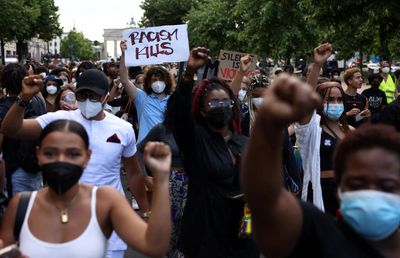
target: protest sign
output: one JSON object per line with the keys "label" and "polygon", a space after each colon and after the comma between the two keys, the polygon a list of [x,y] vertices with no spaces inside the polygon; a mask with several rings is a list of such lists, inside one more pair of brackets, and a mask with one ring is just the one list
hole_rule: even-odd
{"label": "protest sign", "polygon": [[[232,51],[220,50],[219,60],[218,77],[224,80],[231,81],[233,80],[240,67],[240,61],[241,57],[242,57],[248,54],[247,53],[243,53],[237,52]],[[252,65],[251,65],[249,70],[246,72],[245,76],[249,76],[252,74],[256,67],[257,60],[257,56],[253,54],[249,54],[252,58]]]}
{"label": "protest sign", "polygon": [[187,29],[187,24],[182,25],[176,25],[155,27],[143,28],[137,28],[127,29],[123,31],[123,37],[127,42],[127,48],[125,54],[125,63],[127,67],[154,64],[159,64],[167,62],[176,62],[187,61],[189,57],[189,47]]}

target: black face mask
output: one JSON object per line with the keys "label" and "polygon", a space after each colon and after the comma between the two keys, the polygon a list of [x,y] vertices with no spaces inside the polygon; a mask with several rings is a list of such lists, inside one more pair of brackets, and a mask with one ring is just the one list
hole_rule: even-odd
{"label": "black face mask", "polygon": [[229,107],[218,107],[210,109],[211,110],[206,113],[206,118],[209,124],[214,127],[217,128],[221,128],[229,124],[230,121],[233,115],[233,110]]}
{"label": "black face mask", "polygon": [[47,182],[48,186],[54,191],[58,194],[61,195],[68,191],[72,186],[78,182],[83,172],[83,168],[77,165],[65,162],[55,162],[53,163],[49,163],[42,166],[41,165],[41,169],[44,181]]}

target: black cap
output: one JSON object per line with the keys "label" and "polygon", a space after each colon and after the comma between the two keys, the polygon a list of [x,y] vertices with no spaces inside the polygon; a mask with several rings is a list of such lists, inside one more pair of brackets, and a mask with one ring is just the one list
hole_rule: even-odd
{"label": "black cap", "polygon": [[106,76],[102,71],[95,69],[89,69],[81,74],[77,79],[76,89],[76,93],[78,93],[84,90],[88,90],[92,91],[101,96],[105,96],[108,91],[108,84],[109,84],[108,80]]}
{"label": "black cap", "polygon": [[56,76],[54,75],[50,75],[48,76],[44,79],[44,83],[47,83],[49,81],[55,81],[59,87],[60,86],[63,85],[63,81]]}

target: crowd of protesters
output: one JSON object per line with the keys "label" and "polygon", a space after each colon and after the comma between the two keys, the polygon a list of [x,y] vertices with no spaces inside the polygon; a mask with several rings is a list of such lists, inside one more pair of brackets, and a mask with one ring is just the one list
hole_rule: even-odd
{"label": "crowd of protesters", "polygon": [[[38,63],[9,64],[0,68],[0,118],[1,126],[0,201],[2,224],[0,232],[0,247],[18,243],[21,254],[30,257],[124,257],[127,245],[149,257],[217,257],[400,257],[400,120],[399,73],[391,73],[389,62],[383,61],[379,70],[364,78],[363,71],[355,67],[322,75],[321,70],[334,49],[328,42],[314,49],[313,61],[301,76],[295,76],[292,65],[269,72],[259,67],[248,76],[252,61],[251,55],[241,57],[239,70],[232,82],[204,76],[200,70],[209,62],[210,52],[205,48],[194,48],[181,72],[174,64],[134,67],[125,67],[126,42],[122,41],[119,63],[114,61],[101,65],[87,61],[65,65],[60,63],[43,65]],[[126,196],[121,178],[125,178],[131,195]]]}

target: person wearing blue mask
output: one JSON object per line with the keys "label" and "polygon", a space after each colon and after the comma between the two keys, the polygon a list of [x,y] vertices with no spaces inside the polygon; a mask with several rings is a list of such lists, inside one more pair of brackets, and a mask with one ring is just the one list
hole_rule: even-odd
{"label": "person wearing blue mask", "polygon": [[339,207],[336,197],[332,159],[335,146],[338,140],[342,139],[347,132],[353,128],[347,124],[343,101],[345,94],[339,83],[330,81],[327,79],[323,82],[318,84],[319,69],[332,52],[332,48],[330,44],[324,44],[317,48],[314,55],[314,64],[309,75],[308,81],[313,87],[319,95],[322,100],[322,104],[312,113],[294,125],[296,136],[298,142],[303,163],[304,176],[303,181],[302,200],[312,200],[315,205],[322,210],[334,215]]}
{"label": "person wearing blue mask", "polygon": [[334,159],[334,169],[338,195],[340,202],[340,210],[336,219],[306,202],[300,202],[282,186],[281,164],[282,132],[288,124],[303,120],[313,114],[320,103],[321,98],[308,85],[293,77],[284,75],[276,79],[264,96],[264,103],[259,109],[257,118],[242,165],[241,183],[252,213],[254,237],[265,257],[323,257],[327,258],[380,257],[399,257],[400,249],[400,134],[393,128],[383,125],[367,125],[348,133],[336,147]]}

